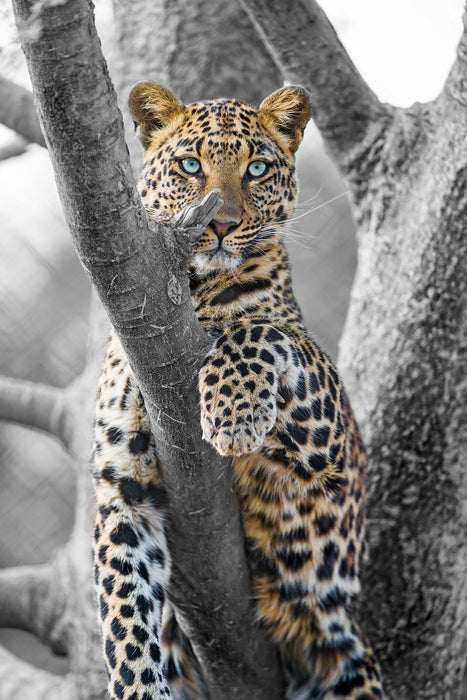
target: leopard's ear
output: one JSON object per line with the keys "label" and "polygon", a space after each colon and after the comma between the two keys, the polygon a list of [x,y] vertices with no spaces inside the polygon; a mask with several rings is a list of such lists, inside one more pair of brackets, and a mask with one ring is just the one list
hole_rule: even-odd
{"label": "leopard's ear", "polygon": [[148,147],[152,133],[163,128],[176,116],[183,113],[185,109],[184,105],[170,92],[163,87],[150,81],[144,81],[136,84],[132,89],[130,93],[128,103],[130,111],[136,126],[140,128],[140,133],[144,147]]}
{"label": "leopard's ear", "polygon": [[270,126],[286,139],[292,154],[296,151],[302,139],[305,127],[311,116],[311,105],[308,92],[300,86],[288,86],[280,89],[268,96],[261,104],[258,111],[266,126]]}

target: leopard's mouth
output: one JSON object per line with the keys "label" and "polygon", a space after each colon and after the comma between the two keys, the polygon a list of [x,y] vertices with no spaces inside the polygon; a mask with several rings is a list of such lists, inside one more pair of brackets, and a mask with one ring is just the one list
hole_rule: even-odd
{"label": "leopard's mouth", "polygon": [[[235,241],[232,242],[228,235],[220,241],[216,239],[216,242],[206,245],[207,242],[200,244],[201,250],[197,250],[194,254],[193,261],[198,273],[207,273],[217,271],[231,271],[240,267],[248,258],[251,253],[256,250],[264,253],[268,248],[274,239],[276,231],[271,227],[266,227],[262,226],[255,231],[249,232],[247,241],[242,241],[241,245]],[[229,247],[232,245],[236,246],[235,252]]]}
{"label": "leopard's mouth", "polygon": [[218,248],[214,250],[195,253],[193,260],[198,272],[206,272],[220,270],[233,270],[239,267],[243,261],[243,256],[229,252],[222,248]]}

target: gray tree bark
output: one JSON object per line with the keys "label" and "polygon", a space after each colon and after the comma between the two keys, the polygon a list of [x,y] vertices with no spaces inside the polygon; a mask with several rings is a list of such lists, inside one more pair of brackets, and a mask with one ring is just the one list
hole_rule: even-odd
{"label": "gray tree bark", "polygon": [[[441,95],[432,103],[401,110],[380,103],[358,74],[317,4],[312,0],[295,0],[294,9],[279,0],[243,0],[243,5],[263,37],[281,76],[310,88],[316,108],[315,119],[336,162],[349,181],[359,230],[359,265],[348,319],[341,346],[340,365],[368,444],[372,466],[369,534],[371,566],[365,571],[362,622],[377,647],[389,680],[393,698],[461,699],[466,644],[466,474],[464,468],[467,441],[465,361],[467,352],[466,315],[467,115],[467,42],[465,29],[456,61]],[[29,625],[56,650],[65,649],[76,661],[65,681],[37,671],[2,653],[0,662],[10,685],[0,685],[0,699],[103,698],[104,685],[89,585],[90,558],[85,533],[89,526],[89,483],[83,466],[71,562],[63,581],[72,581],[77,571],[83,573],[73,590],[74,614],[84,615],[78,630],[70,623],[73,634],[47,633],[46,614],[30,606],[42,598],[27,592],[48,590],[49,570],[8,572],[0,587],[0,599],[12,601],[12,581],[26,593],[17,605],[16,625]],[[210,96],[203,83],[218,66],[207,61],[203,81],[187,72],[185,81],[177,62],[189,28],[179,20],[189,4],[141,2],[142,23],[133,28],[123,22],[125,8],[132,20],[141,14],[134,4],[121,3],[120,28],[125,70],[140,66],[127,82],[148,77],[166,83],[184,99]],[[102,289],[106,291],[114,264],[124,276],[129,256],[138,246],[135,238],[112,250],[109,262],[104,248],[111,230],[147,232],[144,213],[134,222],[138,206],[127,169],[116,176],[128,205],[128,216],[119,217],[120,205],[97,201],[93,222],[74,217],[71,227],[103,232],[90,248],[81,246],[81,252],[104,271]],[[136,283],[129,291],[135,307],[124,307],[112,288],[116,325],[122,334],[142,333],[141,347],[152,345],[143,325],[160,310],[145,301],[143,319],[139,319],[144,300]],[[56,167],[65,173],[62,186],[69,211],[73,211],[70,192],[84,181],[97,183],[110,164],[104,160],[95,174],[99,148],[78,150],[78,161],[88,169],[75,177],[66,172],[66,160],[56,156]],[[82,113],[93,127],[108,107],[108,83],[101,93],[88,83],[90,101]],[[48,9],[40,40],[50,40],[54,27],[51,14],[65,10],[79,13],[81,1]],[[200,483],[191,460],[186,484],[169,486],[178,509],[177,495]],[[226,89],[213,89],[213,94],[234,94],[254,100],[225,79]],[[164,74],[160,48],[167,44],[172,47],[167,60],[174,70]],[[178,439],[177,426],[168,415],[162,423],[167,435]],[[116,144],[120,126],[110,120],[106,143]],[[65,85],[62,99],[52,104],[61,116],[70,93]],[[174,275],[182,290],[182,308],[186,300],[183,277],[175,262]],[[177,383],[157,397],[157,408],[176,391]],[[151,370],[141,367],[143,389],[152,379]],[[161,358],[152,360],[156,365],[171,361],[164,344]],[[195,66],[196,42],[184,48]],[[219,43],[220,51],[229,36],[229,24]],[[17,0],[18,8],[27,13],[26,0]],[[203,514],[196,514],[196,526],[203,527]],[[72,418],[72,423],[83,426],[81,414]],[[245,78],[229,68],[226,76]],[[34,422],[29,409],[24,420]],[[213,37],[206,32],[205,47]],[[117,156],[125,163],[124,149]],[[60,142],[61,130],[52,137]],[[152,26],[146,21],[155,12]],[[194,437],[192,449],[200,449]]]}
{"label": "gray tree bark", "polygon": [[271,91],[278,88],[279,74],[242,8],[236,3],[226,3],[221,0],[159,0],[149,3],[144,0],[113,0],[120,57],[120,64],[117,60],[119,86],[122,95],[126,95],[133,84],[144,79],[154,80],[174,91],[185,102],[218,97],[235,97],[239,99],[260,101]]}
{"label": "gray tree bark", "polygon": [[[190,638],[199,659],[212,697],[220,700],[249,697],[273,699],[281,696],[281,681],[276,651],[261,629],[255,625],[241,527],[228,463],[201,440],[196,376],[209,344],[192,306],[185,267],[189,253],[189,232],[199,235],[221,204],[216,194],[172,224],[149,223],[134,185],[115,95],[99,45],[88,0],[62,4],[35,3],[30,0],[15,0],[14,6],[41,121],[69,226],[81,259],[97,289],[130,360],[145,398],[163,468],[170,504],[170,546],[173,559],[173,599],[190,629]],[[102,662],[92,634],[88,636],[88,647],[74,660],[83,666],[90,655]],[[102,683],[96,683],[91,692],[72,682],[77,697],[102,697]],[[88,542],[81,536],[79,549],[88,551]],[[4,588],[6,600],[11,587],[7,579]]]}
{"label": "gray tree bark", "polygon": [[467,508],[467,384],[465,376],[467,341],[467,14],[455,64],[439,97],[431,103],[400,109],[380,104],[357,72],[315,0],[296,0],[294,14],[281,0],[241,0],[284,76],[311,89],[316,107],[315,118],[329,150],[349,183],[358,230],[359,262],[345,329],[341,340],[339,365],[369,450],[371,492],[368,529],[370,560],[363,577],[361,620],[377,650],[390,685],[391,697],[403,700],[416,698],[456,700],[466,696],[462,680],[466,662],[467,636]]}
{"label": "gray tree bark", "polygon": [[237,2],[225,2],[221,0],[157,0],[113,0],[118,48],[114,66],[117,91],[123,100],[120,105],[124,115],[127,140],[135,170],[139,172],[142,150],[132,134],[134,127],[126,105],[126,98],[135,83],[144,79],[152,80],[170,89],[184,102],[221,97],[234,97],[259,105],[266,95],[282,85],[281,77],[245,13]]}

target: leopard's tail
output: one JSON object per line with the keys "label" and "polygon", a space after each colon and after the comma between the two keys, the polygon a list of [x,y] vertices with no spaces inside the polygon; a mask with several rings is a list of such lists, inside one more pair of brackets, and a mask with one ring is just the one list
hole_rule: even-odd
{"label": "leopard's tail", "polygon": [[369,645],[357,643],[354,653],[344,656],[337,655],[333,660],[331,672],[326,673],[324,669],[329,668],[330,654],[329,648],[323,649],[317,648],[311,652],[310,657],[315,670],[312,676],[305,679],[303,674],[290,673],[292,678],[287,695],[288,700],[387,700],[382,674],[377,660]]}
{"label": "leopard's tail", "polygon": [[190,642],[182,632],[176,618],[175,611],[169,602],[165,604],[163,614],[162,655],[165,674],[170,686],[174,700],[202,700],[208,697],[199,669],[199,665],[192,649]]}
{"label": "leopard's tail", "polygon": [[[129,487],[140,494],[138,506],[120,502],[114,496],[105,504],[100,503],[97,516],[95,557],[96,567],[96,579],[106,664],[109,676],[109,691],[112,698],[120,700],[161,699],[169,700],[173,698],[162,662],[160,643],[162,631],[162,613],[169,572],[169,564],[164,532],[164,516],[160,508],[154,513],[154,499],[162,496],[162,490],[149,486],[144,493],[134,483]],[[113,489],[125,490],[128,486],[128,480],[116,478],[112,484]]]}
{"label": "leopard's tail", "polygon": [[105,657],[109,678],[109,692],[112,700],[198,700],[203,697],[194,659],[189,643],[181,634],[167,597],[171,566],[165,531],[167,520],[167,499],[157,458],[156,448],[142,397],[118,339],[114,335],[108,344],[106,361],[99,383],[96,413],[93,470],[97,504],[95,547],[96,580]]}
{"label": "leopard's tail", "polygon": [[118,339],[114,336],[108,344],[106,361],[99,382],[96,412],[93,472],[97,504],[95,547],[96,580],[106,665],[109,677],[109,694],[115,700],[174,700],[166,676],[161,653],[162,615],[170,574],[170,562],[165,533],[166,515],[166,494],[163,487],[150,427],[143,400]]}

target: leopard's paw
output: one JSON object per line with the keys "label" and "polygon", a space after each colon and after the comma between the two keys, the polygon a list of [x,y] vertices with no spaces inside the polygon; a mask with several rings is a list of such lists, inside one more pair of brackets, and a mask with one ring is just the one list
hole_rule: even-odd
{"label": "leopard's paw", "polygon": [[271,398],[267,401],[251,402],[251,397],[245,397],[238,392],[232,401],[226,401],[222,398],[217,404],[210,400],[201,402],[201,422],[204,439],[211,443],[220,454],[228,456],[238,456],[257,451],[263,443],[267,434],[271,431],[275,424],[277,412],[275,401]]}

